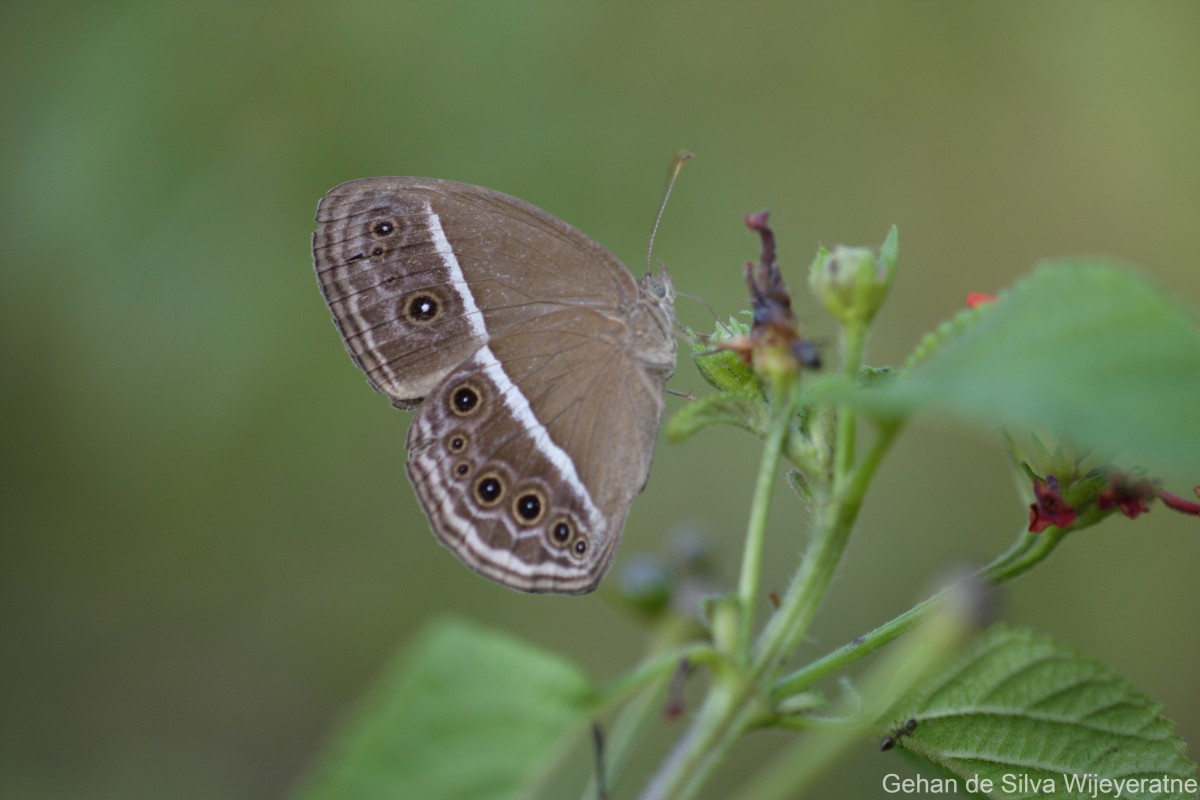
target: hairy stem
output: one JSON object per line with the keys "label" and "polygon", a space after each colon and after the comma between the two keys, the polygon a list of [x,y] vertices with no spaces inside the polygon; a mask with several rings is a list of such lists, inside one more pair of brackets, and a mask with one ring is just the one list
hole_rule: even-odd
{"label": "hairy stem", "polygon": [[[801,669],[779,680],[771,691],[772,700],[778,700],[804,691],[823,678],[842,669],[907,632],[920,622],[930,610],[955,587],[951,585],[875,629]],[[1039,535],[1022,534],[1011,548],[988,565],[974,572],[971,578],[981,578],[990,584],[997,585],[1024,573],[1049,555],[1065,535],[1062,530],[1054,529]]]}
{"label": "hairy stem", "polygon": [[740,662],[745,662],[759,598],[760,576],[767,517],[777,477],[776,473],[785,440],[792,422],[793,412],[798,395],[798,381],[789,381],[784,385],[776,385],[774,391],[775,408],[773,418],[763,451],[750,512],[744,548],[738,592],[741,619],[738,634],[736,657]]}
{"label": "hairy stem", "polygon": [[731,729],[741,707],[742,692],[732,683],[715,680],[690,730],[672,752],[641,796],[642,800],[684,800],[694,796],[699,787],[695,777],[709,775],[726,748],[720,746]]}
{"label": "hairy stem", "polygon": [[620,704],[649,686],[667,679],[677,670],[681,662],[688,661],[694,664],[707,664],[714,665],[722,661],[721,657],[708,643],[693,643],[663,652],[642,663],[634,670],[620,677],[603,687],[599,693],[597,705],[602,709]]}
{"label": "hairy stem", "polygon": [[818,515],[818,525],[812,536],[800,567],[777,611],[760,636],[752,663],[752,675],[755,680],[768,676],[805,634],[833,578],[871,480],[898,431],[898,426],[883,428],[862,462],[853,472],[840,493],[826,502]]}
{"label": "hairy stem", "polygon": [[[837,408],[837,442],[835,451],[834,474],[834,487],[835,493],[841,489],[844,482],[848,477],[856,459],[857,417],[856,410],[844,405]],[[868,325],[860,323],[851,323],[843,327],[841,336],[842,348],[842,371],[850,380],[856,380],[863,361],[868,334]]]}
{"label": "hairy stem", "polygon": [[[634,746],[662,695],[650,689],[664,685],[680,668],[681,663],[706,664],[716,668],[726,662],[708,643],[693,643],[680,646],[679,641],[688,636],[694,623],[688,620],[672,619],[663,625],[651,646],[651,657],[635,669],[603,687],[597,697],[597,711],[603,710],[622,703],[626,703],[611,725],[606,744],[608,779],[611,785],[618,779]],[[598,788],[594,775],[583,792],[584,800],[597,797]]]}
{"label": "hairy stem", "polygon": [[[716,673],[712,688],[691,729],[675,749],[642,795],[642,800],[685,800],[693,797],[763,706],[756,687],[761,686],[785,655],[805,633],[831,581],[871,479],[898,431],[899,425],[882,428],[863,462],[854,470],[843,491],[826,503],[800,568],[778,610],[761,634],[754,648],[748,675]],[[778,461],[777,452],[774,459],[763,459],[760,469],[773,473]]]}

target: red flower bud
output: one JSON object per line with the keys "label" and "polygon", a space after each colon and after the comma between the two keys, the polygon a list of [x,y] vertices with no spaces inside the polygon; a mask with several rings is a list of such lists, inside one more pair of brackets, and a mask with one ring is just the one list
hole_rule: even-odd
{"label": "red flower bud", "polygon": [[1059,482],[1053,475],[1047,475],[1045,479],[1035,478],[1033,488],[1036,500],[1030,507],[1030,523],[1028,529],[1030,533],[1039,533],[1052,526],[1066,528],[1074,522],[1076,517],[1076,510],[1067,504],[1061,496]]}
{"label": "red flower bud", "polygon": [[[1132,519],[1150,510],[1148,501],[1157,497],[1168,507],[1180,512],[1194,516],[1200,516],[1200,504],[1160,489],[1157,482],[1144,478],[1135,478],[1117,470],[1111,470],[1109,474],[1110,485],[1097,496],[1097,507],[1104,510],[1118,507],[1124,515]],[[1192,490],[1200,498],[1200,485]]]}
{"label": "red flower bud", "polygon": [[1121,472],[1115,470],[1109,473],[1110,485],[1097,496],[1097,507],[1103,510],[1118,508],[1128,518],[1133,519],[1150,510],[1147,501],[1157,495],[1157,487],[1145,478],[1135,479]]}
{"label": "red flower bud", "polygon": [[[1160,499],[1168,506],[1179,512],[1195,516],[1200,516],[1200,503],[1190,501],[1165,491],[1160,490],[1157,494]],[[1200,498],[1200,486],[1196,486],[1192,491]]]}
{"label": "red flower bud", "polygon": [[991,294],[976,292],[968,292],[966,300],[966,305],[970,308],[975,308],[995,301],[995,296]]}

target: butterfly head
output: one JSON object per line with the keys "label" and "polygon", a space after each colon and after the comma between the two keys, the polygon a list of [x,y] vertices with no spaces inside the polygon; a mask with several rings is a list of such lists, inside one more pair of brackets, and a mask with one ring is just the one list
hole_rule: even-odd
{"label": "butterfly head", "polygon": [[675,293],[671,278],[664,263],[660,262],[660,268],[658,274],[648,272],[639,284],[648,298],[660,305],[672,307]]}

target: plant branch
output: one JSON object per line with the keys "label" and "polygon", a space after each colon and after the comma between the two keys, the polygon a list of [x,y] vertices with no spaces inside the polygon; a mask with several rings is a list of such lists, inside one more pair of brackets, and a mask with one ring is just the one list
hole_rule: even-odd
{"label": "plant branch", "polygon": [[[778,681],[770,692],[772,700],[777,701],[804,691],[821,679],[840,670],[897,638],[914,627],[942,599],[955,588],[951,586],[942,590],[879,627]],[[1066,532],[1054,529],[1039,535],[1022,534],[1010,549],[968,578],[980,578],[992,585],[998,585],[1027,571],[1050,554],[1061,541]]]}
{"label": "plant branch", "polygon": [[876,726],[886,710],[923,680],[964,644],[980,623],[977,606],[971,597],[975,592],[959,584],[959,596],[948,596],[911,637],[876,663],[861,677],[861,693],[855,699],[849,713],[819,736],[800,737],[740,789],[739,800],[781,800],[798,796],[799,789],[819,774],[848,749],[856,745],[867,731]]}
{"label": "plant branch", "polygon": [[651,781],[642,795],[642,800],[683,800],[693,797],[704,777],[711,773],[728,748],[722,744],[729,740],[729,730],[738,730],[734,723],[742,707],[743,688],[715,680],[693,724]]}
{"label": "plant branch", "polygon": [[894,424],[881,427],[876,438],[861,464],[852,472],[842,491],[820,509],[818,517],[819,523],[808,546],[801,565],[777,611],[759,638],[752,664],[752,674],[755,680],[768,675],[804,635],[823,598],[836,570],[870,482],[900,427]]}
{"label": "plant branch", "polygon": [[[678,618],[668,618],[661,626],[650,648],[650,657],[636,668],[602,687],[597,694],[597,713],[620,704],[625,704],[611,725],[607,741],[607,777],[611,786],[620,775],[634,745],[660,699],[660,693],[653,690],[677,673],[682,663],[717,665],[725,663],[724,659],[710,644],[695,642],[680,646],[680,640],[689,635],[695,622]],[[582,797],[586,800],[597,797],[598,788],[594,776],[585,788]]]}
{"label": "plant branch", "polygon": [[[834,487],[836,493],[841,488],[854,465],[856,454],[857,416],[856,410],[843,404],[837,408],[837,442],[835,452],[834,475]],[[850,380],[857,380],[859,371],[862,365],[869,329],[865,323],[853,322],[843,326],[841,339],[842,343],[842,371]]]}
{"label": "plant branch", "polygon": [[602,708],[609,708],[624,702],[652,684],[670,677],[678,668],[681,661],[688,661],[694,664],[706,664],[713,665],[724,662],[724,658],[707,643],[692,643],[658,655],[640,664],[636,669],[621,676],[600,689],[597,696],[597,707]]}
{"label": "plant branch", "polygon": [[[870,481],[899,429],[899,425],[882,426],[870,451],[854,471],[845,489],[832,504],[828,500],[820,517],[824,522],[814,534],[800,568],[778,610],[759,637],[752,658],[749,675],[715,676],[713,686],[690,731],[671,754],[642,796],[643,800],[684,800],[695,796],[700,787],[744,730],[755,718],[758,695],[755,690],[805,632],[834,574]],[[762,467],[773,473],[777,456],[772,461],[764,458]]]}
{"label": "plant branch", "polygon": [[777,480],[776,472],[791,423],[799,388],[798,381],[777,381],[774,390],[774,414],[763,451],[748,522],[738,592],[740,614],[736,658],[745,663],[759,598],[761,566],[766,526],[770,503]]}
{"label": "plant branch", "polygon": [[[775,409],[759,470],[750,517],[738,593],[737,625],[734,649],[736,657],[731,669],[715,671],[711,688],[689,731],[672,752],[645,790],[642,800],[680,800],[694,795],[740,733],[753,711],[752,700],[759,696],[756,684],[750,682],[742,668],[746,661],[758,592],[766,520],[784,441],[792,421],[792,411],[798,397],[797,381],[778,381],[774,387]],[[713,614],[721,614],[719,603]]]}

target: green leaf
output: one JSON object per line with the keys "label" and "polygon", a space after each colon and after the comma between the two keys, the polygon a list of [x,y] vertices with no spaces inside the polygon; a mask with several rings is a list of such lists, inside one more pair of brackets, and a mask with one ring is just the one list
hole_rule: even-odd
{"label": "green leaf", "polygon": [[749,335],[750,326],[734,317],[730,317],[728,323],[718,322],[712,335],[698,335],[689,328],[687,332],[693,362],[705,381],[721,392],[766,396],[762,381],[735,351],[719,349],[721,345],[743,339]]}
{"label": "green leaf", "polygon": [[721,393],[703,397],[692,402],[680,409],[667,424],[666,433],[669,439],[676,442],[683,441],[704,428],[718,424],[732,425],[749,431],[760,437],[765,436],[769,421],[766,407],[760,398],[750,396]]}
{"label": "green leaf", "polygon": [[693,354],[693,361],[704,380],[719,391],[728,392],[765,395],[761,379],[744,363],[739,355],[730,351],[715,351],[707,349]]}
{"label": "green leaf", "polygon": [[1200,480],[1200,329],[1196,312],[1179,305],[1140,275],[1126,268],[1095,261],[1072,261],[1047,264],[987,306],[961,313],[920,344],[905,373],[876,391],[859,390],[851,401],[882,415],[903,416],[919,410],[946,411],[972,421],[1011,426],[1016,432],[1047,431],[1079,445],[1119,453],[1128,466],[1143,465],[1153,475],[1183,480],[1187,487]]}
{"label": "green leaf", "polygon": [[[898,744],[958,778],[962,788],[973,775],[992,781],[993,789],[979,794],[995,798],[1025,797],[1036,787],[1043,796],[1091,798],[1094,786],[1068,783],[1090,777],[1118,780],[1164,778],[1180,780],[1183,790],[1158,789],[1148,784],[1127,788],[1120,797],[1195,798],[1196,765],[1187,758],[1185,743],[1157,705],[1109,668],[1026,630],[995,626],[957,662],[892,711],[891,721],[915,718],[919,725]],[[1116,787],[1100,791],[1100,796],[1114,797]]]}
{"label": "green leaf", "polygon": [[575,665],[510,637],[459,621],[445,620],[427,626],[366,694],[316,768],[310,781],[297,796],[299,800],[364,800],[404,798],[438,798],[442,800],[502,800],[528,798],[590,719],[593,686]]}

